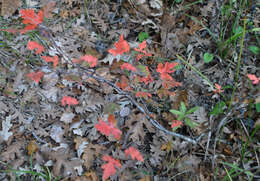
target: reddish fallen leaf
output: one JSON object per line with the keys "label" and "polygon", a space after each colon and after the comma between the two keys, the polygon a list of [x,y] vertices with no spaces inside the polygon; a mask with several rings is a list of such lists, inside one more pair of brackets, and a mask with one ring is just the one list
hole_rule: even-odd
{"label": "reddish fallen leaf", "polygon": [[257,78],[256,75],[251,74],[247,74],[247,76],[252,82],[253,80],[252,84],[258,84],[260,81],[260,77]]}
{"label": "reddish fallen leaf", "polygon": [[142,156],[139,151],[135,148],[133,147],[129,147],[129,148],[125,150],[125,154],[127,158],[129,154],[134,161],[135,159],[139,161],[142,161],[143,163],[144,160]]}
{"label": "reddish fallen leaf", "polygon": [[140,91],[136,93],[136,97],[141,97],[145,98],[152,97],[152,95],[150,93],[146,92],[145,92]]}
{"label": "reddish fallen leaf", "polygon": [[159,74],[160,72],[161,79],[164,80],[173,80],[173,78],[167,73],[171,73],[175,72],[175,71],[174,67],[177,66],[177,63],[172,63],[166,62],[164,66],[163,65],[162,63],[159,63],[156,70]]}
{"label": "reddish fallen leaf", "polygon": [[114,125],[116,125],[117,121],[115,118],[116,117],[112,114],[109,114],[108,118],[108,122]]}
{"label": "reddish fallen leaf", "polygon": [[223,90],[222,90],[220,85],[216,83],[215,84],[216,89],[213,91],[216,93],[221,93],[225,91]]}
{"label": "reddish fallen leaf", "polygon": [[74,98],[69,96],[63,96],[62,100],[61,101],[62,106],[69,105],[69,106],[72,105],[77,105],[78,103],[77,99]]}
{"label": "reddish fallen leaf", "polygon": [[38,84],[41,78],[43,77],[44,73],[40,71],[36,72],[32,72],[25,75],[30,78],[36,82]]}
{"label": "reddish fallen leaf", "polygon": [[115,159],[108,155],[106,155],[101,159],[108,162],[108,163],[102,165],[101,167],[104,171],[103,170],[103,175],[102,179],[105,180],[116,173],[116,171],[115,167],[121,168],[121,166],[120,161]]}
{"label": "reddish fallen leaf", "polygon": [[121,66],[122,71],[123,70],[126,69],[130,71],[130,70],[136,72],[137,70],[135,67],[128,63],[123,63]]}
{"label": "reddish fallen leaf", "polygon": [[20,12],[22,18],[23,18],[22,22],[27,25],[25,28],[20,31],[22,33],[20,34],[26,33],[26,32],[34,29],[41,23],[42,23],[44,16],[43,17],[43,12],[44,11],[40,10],[37,15],[35,13],[33,9],[21,9]]}
{"label": "reddish fallen leaf", "polygon": [[99,120],[99,123],[95,125],[95,127],[98,131],[104,135],[109,136],[111,134],[117,139],[119,140],[121,136],[122,132],[118,129],[114,127],[112,123],[107,123],[102,120]]}
{"label": "reddish fallen leaf", "polygon": [[56,3],[55,1],[49,1],[51,2],[47,2],[42,8],[44,17],[48,18],[52,17],[52,14],[51,14],[55,7]]}
{"label": "reddish fallen leaf", "polygon": [[38,50],[34,53],[39,54],[44,51],[44,47],[36,42],[34,41],[29,41],[27,45],[27,49],[32,50],[36,49]]}
{"label": "reddish fallen leaf", "polygon": [[89,67],[95,67],[97,65],[98,59],[97,58],[92,56],[93,55],[86,55],[81,57],[80,56],[80,60],[85,60],[83,61],[89,62],[87,63],[91,66]]}
{"label": "reddish fallen leaf", "polygon": [[53,62],[54,69],[58,64],[58,56],[57,55],[53,57],[47,56],[42,56],[42,59],[47,62]]}
{"label": "reddish fallen leaf", "polygon": [[123,74],[120,78],[120,82],[117,82],[116,85],[120,88],[125,91],[131,91],[132,89],[129,85],[129,81]]}
{"label": "reddish fallen leaf", "polygon": [[138,45],[138,48],[134,48],[134,50],[141,53],[142,54],[138,54],[137,56],[137,60],[139,60],[144,56],[152,56],[152,54],[150,53],[148,53],[143,49],[146,48],[146,40],[143,41],[143,42]]}
{"label": "reddish fallen leaf", "polygon": [[130,51],[130,47],[128,43],[127,42],[126,40],[125,42],[123,35],[120,35],[120,38],[118,42],[113,45],[117,48],[115,49],[109,49],[108,52],[112,54],[114,56],[119,55],[117,54],[123,55],[121,54],[126,53]]}

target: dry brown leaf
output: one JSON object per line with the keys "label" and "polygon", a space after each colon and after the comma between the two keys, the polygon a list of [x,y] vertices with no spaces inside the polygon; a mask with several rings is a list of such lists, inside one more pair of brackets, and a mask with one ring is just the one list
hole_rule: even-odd
{"label": "dry brown leaf", "polygon": [[38,148],[38,146],[34,140],[30,141],[30,142],[27,147],[28,154],[30,155],[30,156],[36,152],[37,152]]}
{"label": "dry brown leaf", "polygon": [[84,161],[84,165],[88,170],[91,166],[93,161],[94,161],[95,157],[98,157],[101,151],[106,149],[101,145],[95,144],[90,144],[92,143],[88,144],[84,150],[84,154],[83,152],[82,158]]}
{"label": "dry brown leaf", "polygon": [[15,11],[20,7],[21,7],[21,0],[2,0],[2,4],[1,13],[2,16],[6,16],[8,17],[12,16]]}

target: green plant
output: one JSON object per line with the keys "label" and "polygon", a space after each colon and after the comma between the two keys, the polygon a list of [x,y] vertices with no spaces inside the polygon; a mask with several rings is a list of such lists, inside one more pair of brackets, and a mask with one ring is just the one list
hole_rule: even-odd
{"label": "green plant", "polygon": [[214,57],[213,54],[206,52],[203,56],[204,62],[207,63],[211,62],[212,61]]}
{"label": "green plant", "polygon": [[180,121],[184,121],[184,124],[192,128],[196,127],[197,125],[198,124],[190,120],[187,116],[188,115],[194,113],[198,108],[197,106],[192,108],[188,110],[187,109],[184,103],[185,102],[181,102],[180,108],[179,110],[171,109],[170,112],[178,116],[177,120]]}
{"label": "green plant", "polygon": [[250,47],[249,45],[249,50],[256,55],[258,55],[260,51],[260,48],[256,46],[252,45]]}

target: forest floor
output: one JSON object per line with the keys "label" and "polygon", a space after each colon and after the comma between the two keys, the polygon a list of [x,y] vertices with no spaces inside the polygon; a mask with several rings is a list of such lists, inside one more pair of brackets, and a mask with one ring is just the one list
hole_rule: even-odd
{"label": "forest floor", "polygon": [[154,0],[72,0],[47,1],[41,0],[0,0],[0,142],[0,181],[19,180],[23,181],[40,180],[52,181],[57,180],[90,181],[104,180],[133,181],[173,181],[250,180],[260,180],[260,113],[259,72],[260,38],[260,3],[255,0],[227,1],[213,0],[209,1],[177,0],[170,1]]}

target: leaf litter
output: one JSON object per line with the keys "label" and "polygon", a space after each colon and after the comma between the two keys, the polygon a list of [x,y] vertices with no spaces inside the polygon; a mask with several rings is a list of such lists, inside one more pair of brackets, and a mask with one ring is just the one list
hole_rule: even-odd
{"label": "leaf litter", "polygon": [[[239,98],[243,98],[247,109],[250,101],[247,94],[253,97],[257,95],[256,90],[251,91],[245,82],[250,83],[255,87],[259,82],[259,75],[256,71],[255,55],[248,54],[250,60],[244,63],[253,70],[244,67],[244,78],[237,80],[234,74],[234,68],[220,57],[214,57],[210,65],[203,63],[203,53],[209,52],[216,53],[216,45],[202,24],[212,28],[211,23],[217,11],[214,2],[197,3],[188,8],[191,2],[186,0],[181,3],[172,4],[158,0],[145,1],[92,1],[85,2],[71,0],[66,0],[59,2],[37,2],[41,10],[26,10],[21,11],[25,28],[16,31],[24,34],[6,39],[4,33],[0,31],[0,43],[5,40],[8,46],[0,49],[0,58],[5,57],[1,63],[0,82],[0,115],[1,123],[0,130],[1,156],[0,160],[15,169],[28,170],[29,162],[27,153],[21,150],[32,151],[32,141],[37,145],[33,158],[34,169],[40,172],[40,166],[48,165],[53,175],[74,180],[86,179],[99,180],[109,178],[113,180],[168,180],[172,178],[183,180],[195,178],[212,180],[214,169],[207,165],[216,157],[216,164],[219,168],[218,178],[225,178],[225,173],[220,161],[233,162],[239,154],[235,151],[242,147],[239,139],[246,140],[246,133],[242,134],[229,116],[222,135],[215,135],[218,122],[225,119],[225,115],[220,115],[212,122],[210,112],[223,94],[230,98],[232,90],[224,85],[232,86],[235,81],[239,81],[238,91],[235,95],[234,104],[239,103]],[[119,93],[106,82],[97,81],[67,62],[54,43],[72,60],[82,60],[78,65],[91,70],[102,78],[110,81],[126,92],[141,89],[135,81],[136,76],[145,76],[137,73],[139,61],[148,67],[150,79],[143,80],[145,91],[136,91],[133,95],[148,95],[144,99],[140,96],[136,96],[136,100],[155,117],[164,128],[171,130],[170,124],[174,117],[166,112],[170,109],[177,109],[182,100],[187,107],[199,106],[198,110],[187,116],[199,126],[191,129],[182,125],[178,132],[194,138],[206,134],[197,146],[186,141],[169,135],[153,126],[150,121],[126,95]],[[183,69],[174,71],[176,54],[186,57],[188,63],[211,79],[213,84],[199,76],[185,63]],[[20,42],[32,41],[25,33],[37,26],[41,37],[27,45]],[[233,150],[222,143],[217,144],[217,156],[212,153],[214,138],[209,135],[214,135],[224,142],[234,146]],[[245,119],[248,114],[251,119],[260,120],[250,111],[237,110],[239,119]],[[53,33],[53,41],[41,24],[43,15],[49,18],[48,27]],[[140,32],[148,32],[149,38],[141,43],[137,40]],[[17,17],[12,9],[13,15],[6,13],[5,21],[16,21]],[[258,157],[251,154],[252,159],[247,163],[247,168],[256,164]],[[242,121],[241,126],[249,130],[249,121]],[[7,1],[2,2],[2,15],[6,10]],[[6,174],[4,179],[15,178],[14,174]],[[18,9],[22,5],[14,0],[14,8]],[[112,113],[114,122],[109,122],[108,117]],[[126,54],[133,48],[137,54]],[[195,16],[200,23],[185,15]],[[247,175],[239,174],[239,179],[245,178]],[[228,52],[227,56],[230,60],[232,53]],[[174,79],[174,84],[166,81]],[[233,46],[229,51],[236,51]],[[187,89],[186,94],[180,89]],[[162,61],[169,58],[170,62]],[[20,178],[26,178],[24,173]],[[250,148],[255,146],[253,142]],[[212,85],[217,85],[216,89]]]}

